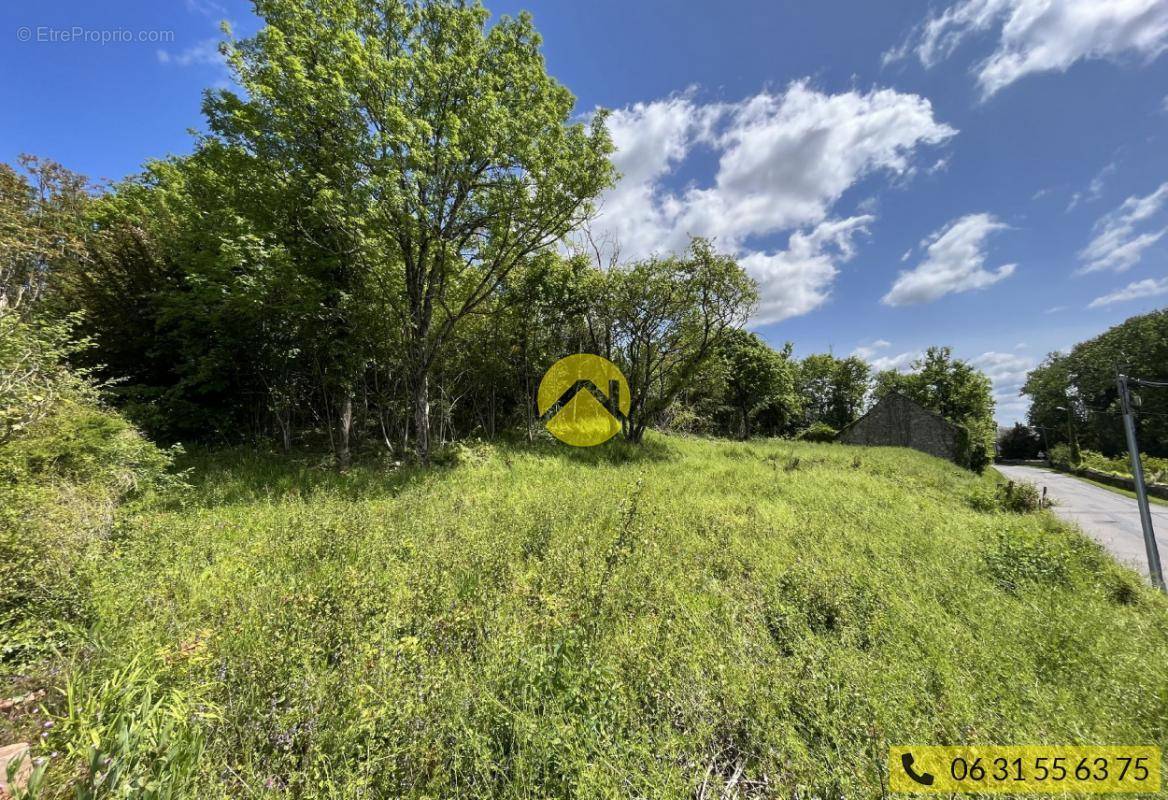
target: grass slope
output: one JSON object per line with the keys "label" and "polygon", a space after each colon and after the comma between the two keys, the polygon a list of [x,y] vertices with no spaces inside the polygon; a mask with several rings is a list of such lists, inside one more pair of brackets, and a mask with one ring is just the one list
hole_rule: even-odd
{"label": "grass slope", "polygon": [[589,451],[549,446],[465,448],[456,466],[388,472],[367,466],[342,477],[320,468],[234,453],[195,462],[194,489],[181,504],[154,504],[123,522],[91,578],[98,621],[42,749],[58,751],[45,782],[63,789],[66,781],[164,787],[158,796],[435,797],[670,797],[715,796],[726,783],[740,796],[881,797],[888,745],[902,743],[1168,743],[1168,603],[1051,516],[977,512],[968,503],[989,481],[915,452],[774,441],[746,444],[656,437],[643,452],[616,443]]}

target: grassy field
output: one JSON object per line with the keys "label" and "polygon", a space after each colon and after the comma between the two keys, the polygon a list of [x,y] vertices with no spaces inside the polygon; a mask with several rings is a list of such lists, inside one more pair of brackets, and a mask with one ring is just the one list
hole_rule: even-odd
{"label": "grassy field", "polygon": [[544,445],[463,447],[431,471],[366,464],[341,477],[311,458],[294,463],[237,451],[187,458],[193,489],[144,503],[120,520],[107,544],[86,563],[93,623],[45,706],[54,715],[39,744],[47,795],[186,797],[715,797],[881,797],[890,743],[1155,743],[1168,747],[1168,603],[1051,515],[984,512],[993,483],[916,452],[773,441],[750,444],[656,437],[642,450],[615,443],[588,451]]}

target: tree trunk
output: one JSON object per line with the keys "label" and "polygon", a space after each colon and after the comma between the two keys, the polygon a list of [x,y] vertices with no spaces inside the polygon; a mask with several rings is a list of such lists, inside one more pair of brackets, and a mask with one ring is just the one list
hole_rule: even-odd
{"label": "tree trunk", "polygon": [[338,422],[338,441],[336,455],[338,466],[342,471],[348,469],[351,464],[350,437],[353,411],[352,404],[352,392],[346,392],[342,401]]}
{"label": "tree trunk", "polygon": [[292,430],[291,413],[289,410],[286,415],[281,412],[277,412],[277,419],[281,429],[283,452],[287,454],[291,451],[292,439]]}
{"label": "tree trunk", "polygon": [[419,369],[414,382],[415,449],[421,463],[427,466],[430,462],[430,420],[428,390],[428,371],[424,369]]}

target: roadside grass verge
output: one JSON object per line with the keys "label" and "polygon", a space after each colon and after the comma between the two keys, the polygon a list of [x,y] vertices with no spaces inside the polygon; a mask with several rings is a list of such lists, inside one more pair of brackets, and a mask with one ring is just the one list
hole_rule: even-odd
{"label": "roadside grass verge", "polygon": [[1168,604],[1093,543],[1048,515],[977,511],[994,481],[912,451],[779,441],[729,442],[654,436],[647,447],[461,446],[431,470],[366,463],[341,476],[311,459],[289,461],[237,451],[190,456],[192,490],[142,505],[120,520],[106,546],[86,564],[93,624],[47,707],[57,717],[37,751],[47,756],[46,796],[126,797],[134,786],[164,787],[157,797],[580,797],[807,796],[882,797],[888,746],[911,743],[1168,743]]}

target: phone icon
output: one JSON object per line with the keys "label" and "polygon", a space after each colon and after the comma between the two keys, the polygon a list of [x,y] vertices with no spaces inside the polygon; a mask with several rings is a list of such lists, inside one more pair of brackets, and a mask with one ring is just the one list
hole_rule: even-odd
{"label": "phone icon", "polygon": [[901,761],[905,772],[911,780],[919,784],[927,786],[931,786],[934,782],[934,776],[928,772],[918,773],[913,769],[914,758],[911,753],[905,752],[901,757]]}

